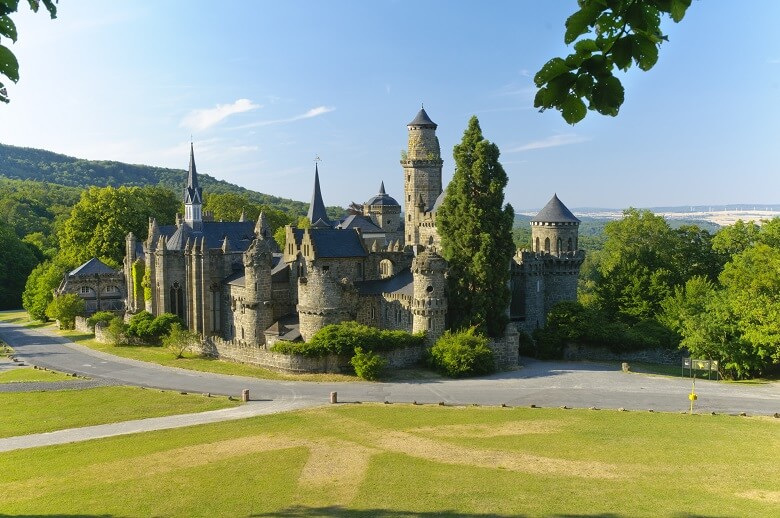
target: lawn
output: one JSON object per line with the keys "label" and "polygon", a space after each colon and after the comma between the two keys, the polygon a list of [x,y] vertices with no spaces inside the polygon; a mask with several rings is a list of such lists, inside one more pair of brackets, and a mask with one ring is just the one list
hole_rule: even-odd
{"label": "lawn", "polygon": [[780,449],[780,419],[585,410],[384,405],[336,405],[230,422],[0,454],[0,490],[5,514],[35,515],[146,516],[344,516],[357,518],[403,516],[487,517],[522,516],[775,516],[780,502],[780,466],[775,455]]}
{"label": "lawn", "polygon": [[9,370],[0,371],[0,384],[23,382],[32,382],[43,381],[47,382],[62,381],[70,381],[76,379],[65,374],[49,370],[40,370],[29,367],[19,367]]}
{"label": "lawn", "polygon": [[6,437],[46,432],[63,429],[124,421],[145,418],[213,410],[239,405],[223,397],[207,397],[200,395],[183,395],[176,392],[147,389],[136,387],[100,387],[91,389],[0,393],[0,437]]}

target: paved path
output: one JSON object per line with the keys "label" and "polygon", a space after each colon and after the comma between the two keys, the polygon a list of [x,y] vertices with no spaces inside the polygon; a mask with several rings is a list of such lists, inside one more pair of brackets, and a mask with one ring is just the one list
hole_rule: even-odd
{"label": "paved path", "polygon": [[[477,379],[382,383],[327,383],[274,381],[191,371],[120,358],[84,347],[44,331],[0,323],[0,338],[14,348],[16,357],[30,364],[124,384],[182,391],[239,396],[243,389],[249,389],[251,398],[269,406],[285,403],[294,409],[325,404],[331,391],[338,391],[339,401],[444,403],[449,404],[467,404],[556,407],[566,405],[570,407],[624,408],[631,410],[686,411],[689,407],[688,394],[692,387],[689,379],[623,373],[615,366],[575,362],[544,362],[525,360],[522,369]],[[745,385],[699,380],[695,388],[699,398],[695,408],[700,412],[737,413],[745,412],[750,415],[772,415],[780,410],[780,383]]]}
{"label": "paved path", "polygon": [[35,434],[5,438],[0,438],[0,452],[44,446],[63,444],[120,435],[175,428],[233,420],[294,410],[303,407],[291,402],[255,402],[251,401],[243,406],[198,413],[168,416],[135,420],[116,423],[61,430],[52,432]]}

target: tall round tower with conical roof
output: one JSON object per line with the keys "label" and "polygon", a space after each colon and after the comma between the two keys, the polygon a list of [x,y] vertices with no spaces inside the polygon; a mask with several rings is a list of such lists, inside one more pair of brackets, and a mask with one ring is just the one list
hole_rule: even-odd
{"label": "tall round tower with conical roof", "polygon": [[442,170],[443,162],[438,139],[435,133],[437,126],[422,107],[415,117],[408,125],[408,147],[401,161],[404,172],[404,221],[405,229],[404,236],[406,245],[420,245],[418,228],[424,217],[425,213],[431,211],[442,190]]}

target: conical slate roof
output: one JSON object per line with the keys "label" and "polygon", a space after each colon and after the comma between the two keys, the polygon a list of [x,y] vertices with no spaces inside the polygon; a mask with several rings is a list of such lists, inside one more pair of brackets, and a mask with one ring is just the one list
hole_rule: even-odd
{"label": "conical slate roof", "polygon": [[312,199],[307,216],[309,220],[313,224],[320,220],[330,225],[326,212],[325,206],[322,197],[320,187],[317,164],[315,164],[315,176],[314,189]]}
{"label": "conical slate roof", "polygon": [[407,126],[417,126],[437,128],[437,124],[432,121],[424,109],[422,107],[415,117]]}
{"label": "conical slate roof", "polygon": [[581,221],[574,216],[572,212],[560,201],[556,193],[552,198],[538,214],[531,220],[532,222],[551,223],[578,223]]}

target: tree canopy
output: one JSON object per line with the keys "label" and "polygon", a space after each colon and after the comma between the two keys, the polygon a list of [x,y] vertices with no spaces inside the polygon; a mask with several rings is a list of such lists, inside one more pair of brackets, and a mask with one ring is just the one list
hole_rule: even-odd
{"label": "tree canopy", "polygon": [[624,89],[620,81],[614,74],[615,69],[626,71],[635,63],[643,72],[649,70],[657,63],[659,46],[668,39],[661,30],[661,21],[666,15],[675,22],[681,22],[692,0],[578,0],[579,9],[566,20],[564,40],[567,45],[574,44],[572,53],[565,58],[557,57],[551,59],[538,71],[534,78],[538,91],[533,105],[541,111],[552,108],[560,111],[565,121],[570,124],[575,124],[584,118],[589,109],[604,115],[616,116],[624,100]]}
{"label": "tree canopy", "polygon": [[436,216],[436,223],[441,239],[443,256],[449,263],[449,308],[450,327],[457,330],[475,326],[493,336],[502,336],[507,320],[506,309],[509,303],[510,293],[508,288],[510,261],[514,251],[512,232],[514,213],[511,205],[504,205],[504,188],[509,180],[499,160],[500,151],[496,145],[484,139],[478,120],[475,115],[470,120],[461,142],[454,147],[455,173]]}

